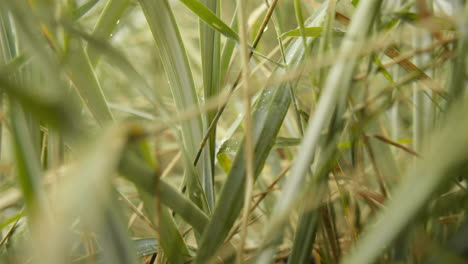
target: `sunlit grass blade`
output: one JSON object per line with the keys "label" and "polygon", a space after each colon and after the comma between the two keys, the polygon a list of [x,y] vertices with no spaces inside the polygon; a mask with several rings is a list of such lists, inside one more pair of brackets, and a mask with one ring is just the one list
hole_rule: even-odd
{"label": "sunlit grass blade", "polygon": [[[198,106],[198,100],[191,71],[184,46],[170,6],[167,0],[158,3],[148,0],[140,0],[141,6],[144,12],[155,41],[158,48],[160,57],[165,68],[167,79],[168,79],[175,103],[179,112]],[[206,211],[210,211],[207,206],[205,193],[197,183],[205,182],[204,178],[211,175],[211,170],[207,152],[203,155],[201,163],[197,165],[196,173],[190,169],[190,161],[194,160],[197,153],[199,144],[203,136],[202,118],[198,117],[191,120],[181,122],[181,128],[184,150],[186,153],[186,161],[188,177],[187,181],[188,195],[201,208]]]}

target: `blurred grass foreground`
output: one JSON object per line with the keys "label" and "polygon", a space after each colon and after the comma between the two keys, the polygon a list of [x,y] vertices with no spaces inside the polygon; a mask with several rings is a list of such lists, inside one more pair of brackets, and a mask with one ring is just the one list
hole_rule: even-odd
{"label": "blurred grass foreground", "polygon": [[468,1],[458,0],[103,0],[0,0],[0,263],[192,263],[196,264],[215,263],[342,263],[347,264],[396,263],[468,263],[468,54]]}

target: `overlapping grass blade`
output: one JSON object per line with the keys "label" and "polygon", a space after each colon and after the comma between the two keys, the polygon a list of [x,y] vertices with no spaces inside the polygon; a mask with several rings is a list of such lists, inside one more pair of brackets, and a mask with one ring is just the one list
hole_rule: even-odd
{"label": "overlapping grass blade", "polygon": [[[191,71],[184,46],[174,17],[171,9],[167,0],[162,1],[157,3],[149,0],[139,0],[158,48],[161,59],[164,66],[176,106],[179,112],[198,106],[198,100]],[[202,182],[209,182],[204,177],[211,177],[211,170],[207,152],[203,155],[201,163],[197,165],[196,173],[191,168],[191,161],[194,160],[197,153],[199,144],[203,136],[202,118],[198,117],[191,120],[181,122],[181,129],[183,141],[184,153],[186,153],[186,170],[188,174],[187,180],[188,195],[199,207],[208,212],[209,210],[204,190],[200,188]]]}
{"label": "overlapping grass blade", "polygon": [[[336,108],[341,107],[338,103],[343,103],[349,89],[352,75],[355,66],[357,62],[357,58],[353,58],[345,61],[338,61],[332,68],[320,97],[318,103],[314,116],[309,123],[302,143],[299,150],[300,155],[295,159],[290,176],[287,180],[280,198],[279,198],[274,210],[269,224],[265,230],[267,235],[266,243],[266,247],[259,259],[259,263],[266,263],[270,262],[274,252],[272,247],[283,229],[283,224],[288,214],[293,208],[297,200],[304,192],[303,183],[308,172],[323,131],[328,126]],[[351,25],[339,50],[345,54],[351,54],[354,42],[365,38],[372,22],[375,12],[379,7],[381,1],[377,0],[371,0],[360,4],[355,14]]]}
{"label": "overlapping grass blade", "polygon": [[[220,78],[221,74],[220,69],[220,36],[215,30],[200,20],[200,41],[202,69],[204,92],[205,98],[209,98],[218,94],[220,90]],[[213,186],[215,163],[216,133],[216,128],[210,136],[208,144],[209,159],[211,164],[211,173],[208,177],[204,177],[203,187],[204,187],[211,212],[214,207],[214,193]],[[212,12],[219,16],[220,4],[220,0],[205,0],[204,3]],[[206,113],[206,123],[209,124],[213,121],[216,111],[210,111]]]}
{"label": "overlapping grass blade", "polygon": [[[216,250],[220,247],[240,212],[243,201],[245,178],[245,159],[242,144],[238,150],[234,162],[221,192],[218,203],[208,226],[203,236],[202,241],[199,247],[195,263],[205,263],[215,254]],[[290,99],[288,87],[289,84],[270,84],[261,95],[257,103],[254,108],[253,119],[253,128],[254,160],[254,176],[257,177],[261,171],[271,149],[290,104]],[[295,40],[286,51],[287,64],[293,67],[298,64],[301,60],[304,51],[300,41]],[[278,74],[283,74],[286,70],[280,67],[276,67],[273,75]]]}

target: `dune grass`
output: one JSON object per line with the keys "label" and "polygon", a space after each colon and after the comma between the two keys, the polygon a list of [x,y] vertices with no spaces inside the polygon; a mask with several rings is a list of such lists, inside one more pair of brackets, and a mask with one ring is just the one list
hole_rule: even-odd
{"label": "dune grass", "polygon": [[468,2],[440,0],[390,1],[375,0],[247,1],[193,0],[0,0],[0,238],[0,263],[346,263],[467,263],[468,145],[467,42]]}

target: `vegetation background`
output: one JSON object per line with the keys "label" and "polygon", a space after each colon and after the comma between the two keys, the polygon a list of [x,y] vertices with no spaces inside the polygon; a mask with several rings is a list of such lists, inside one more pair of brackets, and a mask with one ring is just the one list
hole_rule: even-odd
{"label": "vegetation background", "polygon": [[293,0],[237,0],[0,0],[0,193],[0,261],[6,263],[426,263],[468,263],[467,179],[468,171],[468,105],[467,88],[468,2],[460,0]]}

